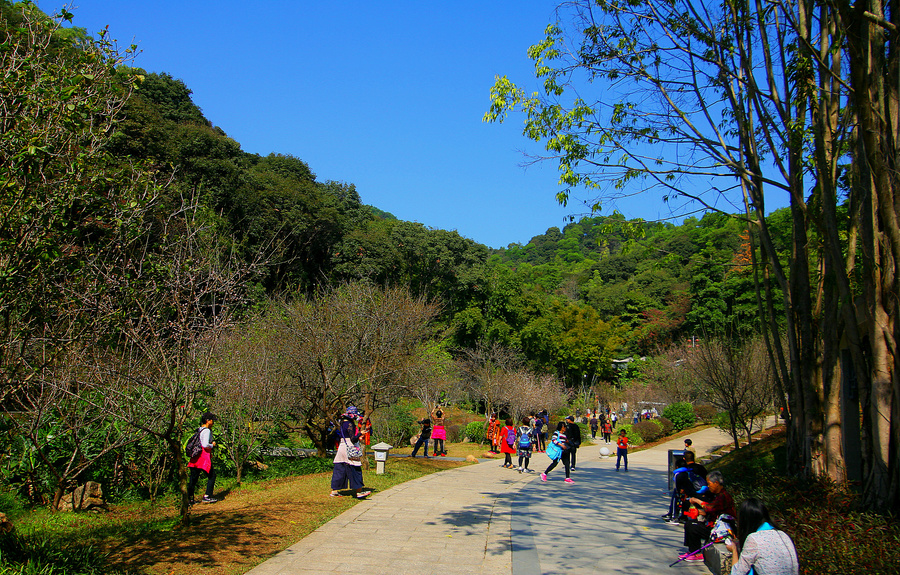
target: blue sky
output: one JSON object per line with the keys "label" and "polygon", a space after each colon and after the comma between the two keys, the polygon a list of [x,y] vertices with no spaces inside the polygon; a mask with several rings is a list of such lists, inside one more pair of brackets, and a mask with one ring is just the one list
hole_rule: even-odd
{"label": "blue sky", "polygon": [[[288,153],[307,162],[320,181],[333,180],[355,184],[364,202],[429,227],[447,229],[495,248],[526,241],[552,226],[564,227],[567,215],[581,213],[577,205],[564,208],[556,203],[558,173],[553,163],[524,167],[523,151],[540,152],[540,146],[521,135],[522,118],[514,116],[504,124],[482,123],[495,75],[505,75],[532,90],[535,84],[527,48],[541,39],[545,26],[554,20],[555,1],[450,2],[342,2],[262,0],[255,2],[188,0],[174,1],[80,0],[75,3],[74,24],[94,33],[107,26],[122,48],[134,42],[141,52],[133,64],[152,72],[166,72],[186,83],[206,117],[253,154]],[[606,214],[615,206],[628,217],[655,219],[670,216],[668,207],[647,197],[635,202],[603,207]],[[42,0],[38,6],[50,14],[62,4]]]}

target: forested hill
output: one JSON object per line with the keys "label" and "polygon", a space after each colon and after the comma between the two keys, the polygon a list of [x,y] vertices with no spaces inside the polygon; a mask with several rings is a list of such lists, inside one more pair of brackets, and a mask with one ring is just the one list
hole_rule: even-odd
{"label": "forested hill", "polygon": [[240,145],[211,123],[191,100],[189,87],[168,75],[150,73],[128,101],[112,145],[116,155],[150,160],[158,169],[174,171],[174,181],[166,190],[170,202],[193,193],[217,220],[222,233],[249,260],[262,254],[271,263],[259,281],[258,293],[311,292],[325,284],[364,278],[383,284],[408,285],[414,293],[440,299],[452,343],[459,348],[497,342],[520,350],[534,367],[554,371],[571,380],[578,374],[604,372],[611,358],[648,352],[685,336],[725,329],[732,333],[754,331],[757,312],[749,269],[741,259],[747,251],[746,231],[738,219],[720,214],[688,219],[680,225],[627,221],[621,216],[584,218],[562,229],[552,228],[526,244],[493,251],[458,234],[400,220],[363,202],[353,184],[318,181],[312,168],[299,158],[278,154],[263,156],[242,152]]}
{"label": "forested hill", "polygon": [[[354,280],[406,287],[415,295],[438,301],[441,307],[437,332],[451,353],[497,343],[521,355],[536,370],[556,373],[571,384],[595,377],[612,378],[611,359],[648,352],[685,337],[720,332],[736,336],[757,330],[757,311],[747,255],[749,246],[741,220],[715,213],[677,225],[626,221],[622,216],[585,218],[562,229],[553,228],[525,244],[494,251],[456,233],[400,220],[363,202],[354,184],[318,180],[312,167],[299,158],[276,153],[262,156],[245,152],[194,105],[189,86],[169,75],[120,66],[65,75],[81,61],[94,62],[79,46],[91,46],[81,30],[59,32],[28,61],[52,65],[53,75],[36,70],[34,76],[55,90],[58,116],[36,115],[47,126],[13,122],[5,134],[4,156],[13,159],[4,176],[36,201],[11,203],[6,208],[22,211],[21,216],[7,218],[3,236],[13,238],[8,277],[16,280],[0,287],[0,303],[24,318],[35,309],[68,307],[45,296],[64,284],[72,269],[88,270],[90,265],[130,266],[133,261],[171,258],[173,214],[195,210],[220,260],[263,263],[237,290],[250,310],[266,304],[267,298],[317,294],[327,287]],[[42,111],[49,103],[43,86],[5,76],[7,91],[21,93],[19,100]],[[788,234],[788,214],[771,218],[772,231]],[[38,134],[62,134],[54,145],[34,146]],[[26,222],[39,220],[51,222],[40,235]],[[0,2],[6,21],[15,22],[16,10]],[[100,131],[83,119],[100,117],[109,121]],[[147,207],[142,190],[155,190]],[[130,244],[139,235],[148,237],[147,244]],[[107,223],[133,224],[134,232]],[[70,102],[73,93],[94,97]],[[107,252],[105,261],[90,259]]]}

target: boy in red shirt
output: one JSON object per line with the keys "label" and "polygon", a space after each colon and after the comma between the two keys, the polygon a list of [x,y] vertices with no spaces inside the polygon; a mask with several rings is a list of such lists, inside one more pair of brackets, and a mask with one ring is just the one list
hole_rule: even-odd
{"label": "boy in red shirt", "polygon": [[620,467],[620,463],[624,458],[624,468],[626,472],[628,471],[627,466],[627,458],[628,440],[625,429],[619,431],[619,436],[617,440],[617,455],[616,470],[618,471]]}

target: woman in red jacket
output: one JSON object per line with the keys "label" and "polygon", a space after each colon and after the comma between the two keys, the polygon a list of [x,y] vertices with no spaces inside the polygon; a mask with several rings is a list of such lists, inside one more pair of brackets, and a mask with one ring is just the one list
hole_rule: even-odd
{"label": "woman in red jacket", "polygon": [[505,454],[505,463],[501,466],[510,469],[515,468],[512,461],[512,454],[516,453],[516,448],[515,444],[516,436],[516,430],[511,419],[505,419],[505,425],[500,431],[500,436],[499,440],[501,452]]}

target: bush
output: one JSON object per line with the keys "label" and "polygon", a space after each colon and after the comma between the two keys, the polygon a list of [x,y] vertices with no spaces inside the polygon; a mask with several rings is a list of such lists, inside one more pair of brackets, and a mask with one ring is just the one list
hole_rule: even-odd
{"label": "bush", "polygon": [[671,421],[676,429],[680,431],[690,428],[696,422],[696,418],[692,404],[688,402],[681,402],[668,405],[663,412],[663,416]]}
{"label": "bush", "polygon": [[694,412],[697,418],[705,423],[709,424],[713,423],[718,412],[718,411],[714,406],[707,404],[694,407]]}
{"label": "bush", "polygon": [[485,421],[473,421],[466,425],[465,432],[465,436],[469,438],[470,441],[475,442],[482,442],[485,438]]}
{"label": "bush", "polygon": [[63,542],[45,536],[33,535],[21,535],[15,532],[0,537],[0,575],[63,575],[76,574],[87,575],[122,574],[128,572],[111,569],[107,563],[106,555],[81,541],[75,542]]}
{"label": "bush", "polygon": [[644,443],[647,443],[655,441],[663,437],[663,427],[654,420],[643,420],[632,426],[632,430],[639,435]]}
{"label": "bush", "polygon": [[659,417],[656,421],[662,426],[663,436],[667,436],[672,434],[675,429],[673,422],[667,418],[663,416],[664,417]]}
{"label": "bush", "polygon": [[460,442],[462,439],[463,427],[457,424],[453,424],[446,428],[447,438],[447,442],[454,443]]}

